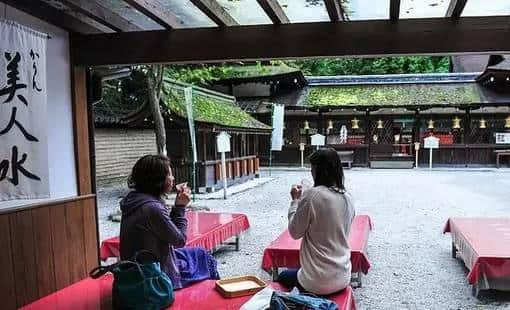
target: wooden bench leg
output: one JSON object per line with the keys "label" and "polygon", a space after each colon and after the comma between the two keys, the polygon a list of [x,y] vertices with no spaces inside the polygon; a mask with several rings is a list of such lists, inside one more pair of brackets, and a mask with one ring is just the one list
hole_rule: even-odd
{"label": "wooden bench leg", "polygon": [[271,267],[272,280],[276,282],[277,280],[278,282],[278,267],[273,267],[272,269]]}
{"label": "wooden bench leg", "polygon": [[238,251],[240,250],[240,239],[239,235],[236,235],[235,238],[235,250]]}
{"label": "wooden bench leg", "polygon": [[452,258],[456,258],[456,256],[457,250],[455,245],[453,241],[452,240],[452,245],[451,243],[452,249]]}

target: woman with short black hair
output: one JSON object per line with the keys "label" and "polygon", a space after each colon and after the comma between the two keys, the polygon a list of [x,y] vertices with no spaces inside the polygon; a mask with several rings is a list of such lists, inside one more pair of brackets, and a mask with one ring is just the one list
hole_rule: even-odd
{"label": "woman with short black hair", "polygon": [[303,192],[302,186],[294,185],[291,190],[292,201],[288,213],[288,229],[292,238],[297,239],[302,238],[300,253],[300,268],[284,270],[278,278],[281,283],[290,287],[297,286],[301,291],[305,291],[319,295],[328,295],[342,290],[350,284],[351,273],[350,250],[348,243],[348,237],[352,221],[355,213],[354,208],[345,190],[343,170],[339,155],[333,148],[323,148],[313,153],[310,158],[314,187]]}
{"label": "woman with short black hair", "polygon": [[[120,203],[122,213],[120,233],[120,260],[131,260],[138,251],[145,250],[151,252],[158,258],[162,271],[166,273],[172,281],[174,288],[181,288],[195,281],[211,278],[219,278],[216,268],[216,263],[212,257],[204,248],[194,248],[174,249],[184,247],[186,240],[187,220],[185,216],[185,208],[190,201],[191,190],[184,184],[177,187],[177,194],[174,205],[169,212],[164,201],[164,196],[172,191],[174,182],[169,159],[162,155],[147,155],[140,158],[135,164],[127,183],[132,190]],[[142,262],[154,260],[152,256],[140,254],[139,258]]]}

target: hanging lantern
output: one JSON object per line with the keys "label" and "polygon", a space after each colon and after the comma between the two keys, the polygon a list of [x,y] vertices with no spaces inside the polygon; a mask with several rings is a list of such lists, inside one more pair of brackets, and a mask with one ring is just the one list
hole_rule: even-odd
{"label": "hanging lantern", "polygon": [[461,127],[460,123],[461,119],[456,116],[453,120],[453,124],[452,128],[455,129],[460,129]]}
{"label": "hanging lantern", "polygon": [[383,122],[380,118],[377,122],[377,129],[383,129]]}
{"label": "hanging lantern", "polygon": [[332,129],[333,129],[333,121],[331,120],[328,121],[328,125],[327,129],[328,131]]}
{"label": "hanging lantern", "polygon": [[304,123],[304,128],[302,129],[307,130],[309,130],[310,129],[309,124],[308,120],[307,122],[306,120]]}
{"label": "hanging lantern", "polygon": [[510,116],[508,116],[505,120],[505,128],[510,128]]}
{"label": "hanging lantern", "polygon": [[428,129],[434,129],[434,122],[431,118],[428,122]]}
{"label": "hanging lantern", "polygon": [[482,119],[481,117],[480,122],[479,128],[481,129],[485,129],[486,127],[486,121],[483,117]]}
{"label": "hanging lantern", "polygon": [[[352,125],[352,129],[359,129],[359,120],[356,118],[355,118],[351,120]],[[510,117],[509,118],[510,120]]]}

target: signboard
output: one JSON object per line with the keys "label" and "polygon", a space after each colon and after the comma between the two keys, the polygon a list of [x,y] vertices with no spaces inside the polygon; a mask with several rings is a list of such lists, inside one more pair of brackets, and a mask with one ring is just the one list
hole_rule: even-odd
{"label": "signboard", "polygon": [[46,58],[46,47],[47,35],[43,34],[11,21],[0,20],[0,37],[2,41],[0,45],[0,201],[5,200],[46,198],[50,196],[48,149],[47,95]]}
{"label": "signboard", "polygon": [[318,146],[326,145],[325,144],[325,136],[320,134],[316,134],[311,136],[311,145]]}
{"label": "signboard", "polygon": [[495,133],[496,143],[497,144],[510,144],[510,132],[508,133]]}
{"label": "signboard", "polygon": [[281,151],[283,144],[283,138],[284,116],[284,105],[280,104],[273,104],[273,115],[272,122],[273,128],[271,142],[271,151]]}
{"label": "signboard", "polygon": [[424,148],[435,149],[439,148],[439,138],[437,138],[433,136],[430,136],[424,139]]}
{"label": "signboard", "polygon": [[216,136],[217,144],[217,151],[221,153],[224,152],[230,152],[230,140],[231,136],[227,133],[223,131]]}

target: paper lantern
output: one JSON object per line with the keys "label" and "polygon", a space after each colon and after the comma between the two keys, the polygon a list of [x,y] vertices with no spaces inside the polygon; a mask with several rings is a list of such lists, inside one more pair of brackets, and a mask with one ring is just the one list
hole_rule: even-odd
{"label": "paper lantern", "polygon": [[310,129],[309,124],[308,120],[307,122],[306,120],[304,123],[304,128],[302,129],[307,130],[309,130]]}
{"label": "paper lantern", "polygon": [[510,116],[508,116],[505,120],[505,128],[510,128]]}
{"label": "paper lantern", "polygon": [[434,122],[431,118],[428,122],[428,129],[434,129]]}
{"label": "paper lantern", "polygon": [[379,119],[377,122],[377,129],[383,129],[383,121]]}
{"label": "paper lantern", "polygon": [[328,121],[328,125],[327,129],[328,131],[332,129],[333,129],[333,121],[331,120]]}
{"label": "paper lantern", "polygon": [[[352,125],[352,129],[359,129],[359,120],[356,118],[355,118],[351,120]],[[510,116],[509,119],[510,121]]]}
{"label": "paper lantern", "polygon": [[460,129],[461,127],[460,123],[461,119],[456,116],[453,120],[453,124],[452,128],[455,129]]}
{"label": "paper lantern", "polygon": [[485,129],[486,127],[486,121],[483,117],[482,119],[481,117],[479,127],[481,129]]}

